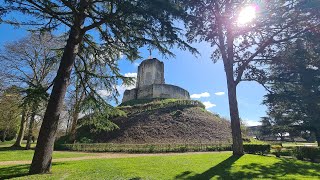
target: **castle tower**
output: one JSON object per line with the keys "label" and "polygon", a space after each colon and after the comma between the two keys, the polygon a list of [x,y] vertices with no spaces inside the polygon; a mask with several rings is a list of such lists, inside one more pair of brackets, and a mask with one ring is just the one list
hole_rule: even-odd
{"label": "castle tower", "polygon": [[152,59],[148,59],[143,61],[138,67],[138,71],[136,88],[141,88],[149,85],[156,84],[165,84],[164,73],[164,63],[155,58]]}
{"label": "castle tower", "polygon": [[122,102],[125,102],[138,99],[146,99],[163,98],[186,99],[190,99],[189,92],[180,87],[168,84],[165,84],[164,71],[164,63],[155,58],[144,60],[138,67],[138,72],[137,79],[136,88],[130,90],[126,90],[123,97]]}

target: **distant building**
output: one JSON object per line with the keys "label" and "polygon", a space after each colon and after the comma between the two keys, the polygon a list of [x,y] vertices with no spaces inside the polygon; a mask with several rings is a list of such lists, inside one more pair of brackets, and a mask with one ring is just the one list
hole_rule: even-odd
{"label": "distant building", "polygon": [[122,102],[126,102],[131,100],[140,99],[166,98],[181,99],[190,99],[189,92],[182,88],[173,85],[165,84],[164,71],[164,63],[155,58],[145,60],[139,65],[137,79],[136,88],[130,90],[126,90],[123,97]]}

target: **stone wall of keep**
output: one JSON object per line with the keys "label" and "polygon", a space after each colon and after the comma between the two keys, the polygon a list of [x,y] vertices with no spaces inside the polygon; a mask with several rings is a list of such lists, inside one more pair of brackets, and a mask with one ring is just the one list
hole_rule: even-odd
{"label": "stone wall of keep", "polygon": [[153,87],[153,98],[165,98],[182,99],[190,99],[190,97],[189,92],[184,89],[177,86],[166,84],[154,84]]}
{"label": "stone wall of keep", "polygon": [[138,89],[137,95],[137,99],[149,99],[153,98],[153,85],[148,85],[150,86],[146,86],[140,89]]}
{"label": "stone wall of keep", "polygon": [[166,84],[155,84],[151,85],[142,87],[144,88],[137,89],[137,88],[130,90],[125,90],[122,102],[124,102],[136,99],[143,99],[162,98],[182,99],[190,99],[190,97],[189,92],[184,89],[177,86]]}
{"label": "stone wall of keep", "polygon": [[122,102],[124,102],[132,100],[137,99],[137,89],[135,88],[136,89],[129,90],[125,90],[123,97]]}
{"label": "stone wall of keep", "polygon": [[154,84],[163,84],[165,83],[164,76],[164,66],[163,62],[160,61],[155,58],[151,59],[149,59],[144,61],[139,65],[138,70],[137,82],[136,87],[139,88],[140,88]]}

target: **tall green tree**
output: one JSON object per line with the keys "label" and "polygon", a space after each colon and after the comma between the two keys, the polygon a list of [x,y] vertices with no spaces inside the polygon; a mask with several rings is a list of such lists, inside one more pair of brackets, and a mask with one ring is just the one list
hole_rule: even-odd
{"label": "tall green tree", "polygon": [[[115,61],[108,55],[120,52],[131,60],[139,58],[138,52],[139,48],[148,45],[159,50],[159,53],[173,55],[170,49],[173,45],[178,45],[178,47],[195,51],[191,47],[180,38],[181,30],[173,25],[175,20],[185,20],[185,12],[175,1],[167,0],[138,0],[132,1],[127,0],[119,1],[105,0],[101,1],[89,0],[65,1],[67,0],[8,0],[1,4],[8,12],[18,11],[33,17],[29,22],[20,22],[10,19],[14,14],[2,17],[2,22],[14,24],[37,25],[41,29],[48,29],[59,28],[61,24],[69,29],[68,34],[67,42],[63,52],[58,71],[54,83],[41,128],[35,152],[30,169],[31,174],[50,172],[51,167],[51,163],[54,141],[64,98],[66,93],[74,63],[81,44],[84,43],[91,47],[92,42],[100,42],[103,46],[110,63]],[[93,31],[97,33],[100,40],[95,39],[91,40],[85,36]]]}
{"label": "tall green tree", "polygon": [[[73,70],[71,81],[73,85],[71,87],[67,96],[71,101],[72,106],[71,110],[72,114],[71,128],[69,133],[70,141],[74,141],[76,138],[76,132],[79,125],[78,121],[80,113],[88,115],[88,113],[103,114],[106,112],[114,111],[112,114],[119,111],[115,108],[114,108],[108,104],[109,100],[117,100],[119,93],[117,90],[116,85],[121,81],[126,85],[132,84],[133,80],[120,74],[120,70],[118,67],[118,60],[120,57],[121,52],[114,51],[112,54],[106,54],[105,47],[92,43],[91,46],[82,45],[76,59],[74,66],[74,72]],[[99,93],[98,89],[102,89],[106,92],[108,92],[108,96],[101,97]],[[106,121],[108,125],[114,126],[106,117],[102,121]],[[114,61],[110,63],[110,59],[114,59]],[[95,103],[98,105],[93,105]]]}
{"label": "tall green tree", "polygon": [[306,3],[312,1],[296,0],[275,0],[265,1],[231,0],[189,0],[188,3],[190,13],[196,17],[187,25],[188,33],[188,38],[190,42],[199,41],[207,41],[212,47],[212,60],[215,62],[222,59],[226,76],[227,83],[233,143],[233,155],[243,155],[243,144],[240,126],[240,122],[237,98],[237,86],[241,81],[252,80],[251,74],[259,74],[259,78],[266,76],[256,67],[273,57],[280,48],[282,43],[296,38],[306,32],[319,26],[319,18],[313,13],[307,13]]}
{"label": "tall green tree", "polygon": [[288,129],[287,131],[294,130],[294,128],[298,128],[302,130],[308,130],[315,133],[318,144],[320,147],[320,88],[319,90],[320,84],[320,44],[319,46],[320,38],[319,29],[305,35],[304,38],[299,40],[292,44],[287,44],[286,48],[270,63],[270,72],[266,87],[268,87],[270,93],[266,96],[265,103],[268,107],[271,114],[276,114],[278,121],[274,124],[278,127]]}

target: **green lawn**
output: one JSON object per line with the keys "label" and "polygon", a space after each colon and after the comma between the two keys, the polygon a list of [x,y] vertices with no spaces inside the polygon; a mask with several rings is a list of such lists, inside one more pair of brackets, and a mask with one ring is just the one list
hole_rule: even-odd
{"label": "green lawn", "polygon": [[20,179],[201,179],[254,179],[258,178],[269,179],[319,179],[320,175],[320,164],[312,163],[289,159],[280,159],[273,157],[254,155],[245,155],[240,158],[232,156],[228,151],[222,153],[200,154],[192,154],[165,156],[142,157],[115,159],[103,159],[87,160],[59,163],[54,163],[51,174],[28,176],[27,173],[29,165],[0,166],[0,177],[5,178],[12,178],[16,177]]}
{"label": "green lawn", "polygon": [[282,146],[284,147],[288,147],[303,146],[315,146],[316,148],[317,144],[318,143],[306,143],[292,142],[286,142],[282,143]]}
{"label": "green lawn", "polygon": [[[9,147],[12,145],[12,142],[6,142],[4,143],[0,143],[0,162],[7,161],[17,161],[32,160],[33,154],[34,154],[34,150],[24,150],[22,149],[16,150]],[[53,153],[53,157],[54,159],[61,158],[69,158],[76,157],[93,156],[96,154],[92,153],[88,153],[70,152],[56,151]]]}

